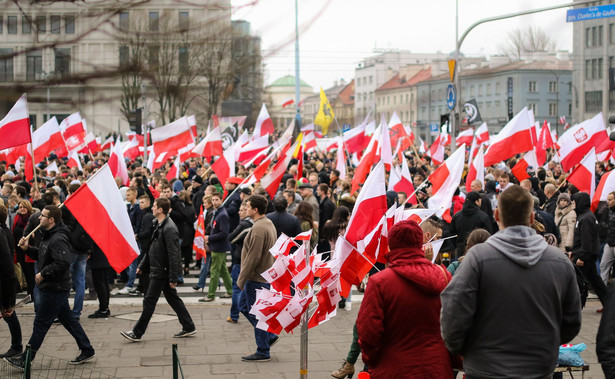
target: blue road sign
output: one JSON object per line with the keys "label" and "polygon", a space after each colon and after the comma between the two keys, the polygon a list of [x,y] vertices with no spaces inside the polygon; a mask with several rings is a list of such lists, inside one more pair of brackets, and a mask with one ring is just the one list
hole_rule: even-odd
{"label": "blue road sign", "polygon": [[615,4],[584,8],[572,9],[567,11],[566,22],[572,22],[603,18],[611,17],[615,17]]}
{"label": "blue road sign", "polygon": [[351,125],[349,124],[343,124],[342,128],[343,132],[349,131],[351,127]]}
{"label": "blue road sign", "polygon": [[446,102],[449,109],[452,110],[454,109],[456,102],[456,94],[455,87],[451,84],[449,84],[447,88],[447,93]]}
{"label": "blue road sign", "polygon": [[437,123],[431,123],[430,126],[430,131],[433,132],[439,132],[439,124]]}

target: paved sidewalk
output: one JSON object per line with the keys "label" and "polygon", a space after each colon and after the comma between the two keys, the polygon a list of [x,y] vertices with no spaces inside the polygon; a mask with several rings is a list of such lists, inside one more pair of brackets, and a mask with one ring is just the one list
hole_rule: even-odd
{"label": "paved sidewalk", "polygon": [[[124,317],[137,317],[142,307],[135,305],[116,305],[111,307],[112,315],[109,319],[89,319],[84,316],[95,311],[94,302],[87,302],[82,323],[96,350],[96,360],[85,365],[93,370],[121,378],[172,378],[172,344],[177,343],[185,378],[299,378],[300,331],[298,327],[293,335],[283,334],[281,340],[272,350],[272,358],[270,362],[250,363],[242,362],[240,357],[255,351],[253,330],[242,315],[238,324],[226,323],[229,306],[216,299],[215,303],[187,305],[198,329],[197,336],[178,340],[171,337],[181,328],[169,306],[160,303],[155,314],[161,317],[171,315],[170,321],[152,322],[140,343],[132,343],[120,336],[120,331],[130,329],[135,323]],[[350,312],[342,310],[330,321],[309,331],[309,378],[330,378],[329,373],[340,366],[341,362],[346,356],[352,337],[352,325],[359,309],[358,296],[353,295],[353,308]],[[604,378],[595,354],[595,337],[601,315],[595,312],[600,303],[591,299],[583,313],[583,328],[574,343],[586,342],[588,349],[581,355],[591,367],[584,377],[590,379]],[[75,342],[61,325],[53,325],[40,351],[44,354],[67,360],[74,358],[78,353]],[[34,310],[30,305],[19,312],[25,343],[30,336]],[[0,346],[7,349],[10,344],[9,330],[4,324],[0,329]],[[360,359],[356,366],[357,370],[363,366]]]}

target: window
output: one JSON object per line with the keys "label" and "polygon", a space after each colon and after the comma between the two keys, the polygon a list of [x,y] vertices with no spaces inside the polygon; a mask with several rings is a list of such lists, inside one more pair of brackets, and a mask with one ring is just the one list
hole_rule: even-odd
{"label": "window", "polygon": [[124,68],[128,66],[129,64],[129,47],[127,46],[120,46],[119,51],[119,66],[120,68]]}
{"label": "window", "polygon": [[58,15],[52,15],[50,16],[51,30],[51,34],[60,34],[61,28],[61,17]]}
{"label": "window", "polygon": [[609,44],[615,44],[615,24],[611,23],[610,25],[609,23]]}
{"label": "window", "polygon": [[486,95],[491,95],[491,84],[489,83],[487,84],[486,85]]}
{"label": "window", "polygon": [[26,80],[31,81],[38,80],[42,80],[41,76],[42,72],[42,52],[39,50],[35,51],[27,52],[26,61]]}
{"label": "window", "polygon": [[598,63],[596,59],[592,59],[592,73],[591,78],[594,79],[597,77],[598,65]]}
{"label": "window", "polygon": [[592,43],[591,28],[586,28],[585,31],[585,46],[588,47],[592,47]]}
{"label": "window", "polygon": [[477,96],[482,96],[483,92],[483,86],[481,83],[479,86],[478,84],[478,89]]}
{"label": "window", "polygon": [[128,31],[129,29],[129,12],[120,12],[119,17],[119,29],[122,31]]}
{"label": "window", "polygon": [[585,60],[585,79],[587,80],[591,79],[591,60]]}
{"label": "window", "polygon": [[469,96],[472,97],[474,96],[474,85],[470,85]]}
{"label": "window", "polygon": [[550,81],[549,84],[549,91],[550,93],[554,93],[558,91],[557,81]]}
{"label": "window", "polygon": [[159,47],[157,46],[149,46],[148,49],[149,57],[148,61],[150,70],[156,70],[158,66],[159,62]]}
{"label": "window", "polygon": [[557,109],[557,103],[549,103],[549,116],[557,116],[558,112]]}
{"label": "window", "polygon": [[604,28],[602,25],[598,27],[598,35],[597,42],[598,40],[597,46],[603,46],[603,40]]}
{"label": "window", "polygon": [[17,34],[17,16],[8,16],[7,19],[7,33],[10,34]]}
{"label": "window", "polygon": [[22,16],[22,34],[31,34],[31,23],[29,18],[25,16]]}
{"label": "window", "polygon": [[11,54],[13,53],[13,49],[0,49],[0,82],[13,82],[13,58]]}
{"label": "window", "polygon": [[602,79],[603,77],[603,58],[599,58],[597,59],[598,63],[598,79]]}
{"label": "window", "polygon": [[149,12],[149,31],[158,31],[159,29],[159,13],[157,12]]}
{"label": "window", "polygon": [[71,15],[67,15],[63,18],[65,18],[65,34],[74,34],[75,32],[75,16]]}
{"label": "window", "polygon": [[601,111],[602,107],[602,91],[589,91],[585,93],[585,112],[597,112]]}
{"label": "window", "polygon": [[185,11],[180,11],[179,14],[179,27],[181,31],[187,31],[189,28],[189,12]]}
{"label": "window", "polygon": [[500,94],[501,86],[501,85],[498,81],[495,85],[495,94],[498,95]]}
{"label": "window", "polygon": [[358,78],[357,81],[357,87],[360,86],[361,86],[361,78]]}
{"label": "window", "polygon": [[530,81],[529,84],[528,92],[534,93],[537,92],[537,82],[535,81]]}
{"label": "window", "polygon": [[532,110],[535,116],[537,115],[536,108],[537,110],[537,104],[535,103],[529,103],[528,106],[528,110]]}
{"label": "window", "polygon": [[572,103],[568,103],[568,116],[571,116],[572,114]]}
{"label": "window", "polygon": [[55,73],[61,77],[65,77],[70,75],[70,66],[71,52],[70,48],[54,48],[55,54]]}
{"label": "window", "polygon": [[599,45],[597,45],[598,37],[598,31],[597,27],[592,27],[592,47],[595,47]]}
{"label": "window", "polygon": [[46,33],[46,16],[36,16],[35,20],[36,24],[37,32],[40,33]]}
{"label": "window", "polygon": [[395,106],[396,102],[397,96],[393,96],[393,103]]}
{"label": "window", "polygon": [[373,76],[370,76],[369,79],[369,83],[370,85],[373,84]]}
{"label": "window", "polygon": [[189,51],[187,46],[183,46],[179,47],[179,61],[179,65],[178,65],[180,73],[187,73],[189,68]]}

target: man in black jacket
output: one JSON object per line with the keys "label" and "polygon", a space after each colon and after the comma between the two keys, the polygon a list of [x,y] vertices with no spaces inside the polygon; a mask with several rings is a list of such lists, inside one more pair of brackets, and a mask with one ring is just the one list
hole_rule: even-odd
{"label": "man in black jacket", "polygon": [[225,189],[228,197],[225,201],[224,206],[228,214],[230,222],[230,226],[229,230],[232,231],[236,228],[239,223],[240,219],[239,214],[239,208],[241,204],[240,191],[236,190],[238,185],[242,183],[243,179],[236,177],[230,177],[225,184]]}
{"label": "man in black jacket", "polygon": [[22,336],[20,324],[16,312],[9,310],[15,305],[17,280],[13,264],[14,243],[12,234],[6,225],[6,220],[8,216],[8,210],[4,205],[0,205],[0,310],[4,320],[8,325],[11,336],[11,348],[5,353],[0,355],[0,358],[12,357],[22,353],[23,348],[22,343]]}
{"label": "man in black jacket", "polygon": [[178,317],[182,330],[173,337],[178,338],[187,337],[196,333],[196,329],[191,317],[182,301],[177,294],[176,287],[181,270],[181,257],[179,245],[179,232],[174,222],[169,218],[169,212],[171,205],[169,199],[160,198],[155,200],[152,210],[155,219],[153,234],[148,253],[142,260],[137,271],[140,275],[144,267],[149,266],[150,274],[150,281],[148,289],[143,301],[143,310],[141,316],[132,330],[122,331],[121,335],[133,342],[139,342],[146,329],[154,311],[161,292]]}
{"label": "man in black jacket", "polygon": [[466,241],[468,236],[474,229],[481,228],[486,229],[489,233],[493,233],[491,220],[489,218],[480,208],[482,201],[480,194],[477,192],[472,191],[466,195],[466,198],[462,210],[458,212],[454,215],[450,224],[449,231],[452,236],[457,235],[455,239],[456,255],[458,259],[465,251]]}
{"label": "man in black jacket", "polygon": [[598,359],[601,365],[606,378],[615,378],[615,286],[611,285],[609,288],[606,302],[599,327],[596,340],[596,351]]}
{"label": "man in black jacket", "polygon": [[[143,212],[140,229],[136,235],[137,241],[141,250],[139,258],[140,263],[148,253],[153,230],[155,218],[153,216],[150,198],[146,195],[144,195],[139,198],[139,206]],[[143,267],[140,275],[139,276],[139,283],[135,292],[130,293],[130,295],[137,296],[147,292],[149,277],[149,267]]]}
{"label": "man in black jacket", "polygon": [[286,211],[287,201],[282,195],[279,195],[274,198],[273,203],[275,211],[267,214],[267,218],[271,220],[276,228],[277,236],[278,238],[283,233],[290,237],[295,237],[302,232],[301,229],[300,223],[297,217],[291,214]]}
{"label": "man in black jacket", "polygon": [[572,251],[569,255],[575,264],[579,267],[585,278],[592,286],[603,306],[605,304],[607,291],[604,283],[601,279],[597,272],[596,261],[598,257],[599,244],[598,231],[598,223],[595,216],[591,211],[590,206],[590,198],[588,194],[583,192],[578,192],[571,196],[571,200],[575,207],[575,211],[577,215],[577,221],[575,225],[573,241]]}
{"label": "man in black jacket", "polygon": [[319,253],[325,253],[323,259],[327,258],[330,254],[331,248],[329,241],[324,238],[324,234],[323,232],[325,224],[332,218],[335,211],[335,206],[331,199],[328,197],[329,187],[326,183],[322,183],[317,186],[316,195],[319,201],[319,222],[318,226],[319,230],[319,242],[317,248]]}
{"label": "man in black jacket", "polygon": [[[62,213],[58,206],[48,205],[40,213],[40,224],[43,230],[43,240],[38,248],[27,245],[29,240],[22,236],[18,246],[39,263],[39,271],[34,278],[40,291],[38,307],[33,324],[33,329],[31,337],[28,343],[32,349],[32,360],[40,347],[53,322],[56,317],[74,338],[81,352],[70,364],[80,364],[94,358],[95,352],[86,334],[75,315],[70,308],[68,300],[72,283],[69,272],[71,259],[69,241],[69,230],[62,222]],[[18,357],[4,359],[11,365],[22,370],[25,368],[25,353]]]}

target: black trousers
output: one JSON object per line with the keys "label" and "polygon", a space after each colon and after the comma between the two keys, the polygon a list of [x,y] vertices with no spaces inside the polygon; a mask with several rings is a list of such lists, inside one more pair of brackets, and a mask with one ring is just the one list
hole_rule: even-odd
{"label": "black trousers", "polygon": [[584,261],[584,265],[579,268],[583,274],[585,278],[591,285],[603,306],[606,303],[607,289],[604,283],[599,275],[597,271],[596,262],[596,258],[592,258],[594,259]]}
{"label": "black trousers", "polygon": [[167,279],[156,279],[150,278],[148,288],[143,301],[143,310],[141,316],[132,330],[139,339],[145,332],[154,312],[161,293],[162,292],[166,300],[169,304],[176,314],[182,327],[182,330],[191,331],[195,329],[194,323],[183,302],[179,297],[176,290],[171,288]]}
{"label": "black trousers", "polygon": [[99,311],[107,311],[109,308],[109,298],[110,294],[109,287],[109,280],[108,271],[107,267],[102,269],[92,269],[92,277],[93,285],[97,295],[99,302]]}

